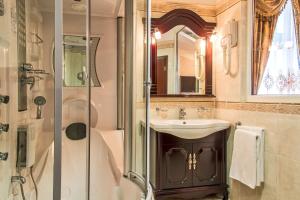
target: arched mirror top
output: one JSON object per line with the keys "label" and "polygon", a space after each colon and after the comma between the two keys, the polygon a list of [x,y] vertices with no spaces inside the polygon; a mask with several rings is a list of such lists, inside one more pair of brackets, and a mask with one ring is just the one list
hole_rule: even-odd
{"label": "arched mirror top", "polygon": [[210,36],[213,32],[214,28],[216,27],[216,23],[207,22],[200,16],[194,12],[190,10],[186,9],[176,9],[171,11],[159,18],[153,18],[152,21],[152,29],[158,29],[162,34],[167,32],[176,26],[181,25],[183,25],[189,28],[195,33],[201,37],[206,37]]}

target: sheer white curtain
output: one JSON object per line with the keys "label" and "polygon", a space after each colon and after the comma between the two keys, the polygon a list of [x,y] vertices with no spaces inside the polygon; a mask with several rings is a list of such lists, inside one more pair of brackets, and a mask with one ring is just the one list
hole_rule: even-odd
{"label": "sheer white curtain", "polygon": [[261,84],[258,91],[258,94],[300,94],[300,72],[297,47],[296,36],[293,11],[292,4],[291,0],[288,0],[287,4],[283,11],[279,17],[276,27],[274,36],[267,65],[263,77]]}

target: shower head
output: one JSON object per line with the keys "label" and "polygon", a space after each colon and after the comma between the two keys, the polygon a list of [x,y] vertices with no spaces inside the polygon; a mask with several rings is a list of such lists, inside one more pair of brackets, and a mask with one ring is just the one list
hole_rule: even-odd
{"label": "shower head", "polygon": [[37,96],[36,98],[35,96],[34,102],[37,106],[37,114],[36,119],[41,119],[42,117],[42,106],[46,104],[46,100],[45,97],[41,96]]}
{"label": "shower head", "polygon": [[36,98],[35,96],[34,102],[37,106],[41,106],[46,104],[46,101],[45,97],[41,96],[37,96]]}

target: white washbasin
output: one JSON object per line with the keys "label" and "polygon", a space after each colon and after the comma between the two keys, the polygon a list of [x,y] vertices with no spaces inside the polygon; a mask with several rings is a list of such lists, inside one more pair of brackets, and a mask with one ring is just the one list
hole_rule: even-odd
{"label": "white washbasin", "polygon": [[226,121],[222,120],[214,119],[200,119],[178,120],[165,120],[161,119],[163,120],[151,120],[150,125],[150,127],[156,131],[170,134],[175,136],[178,137],[186,139],[193,139],[202,138],[219,131],[227,129],[230,127],[230,123]]}

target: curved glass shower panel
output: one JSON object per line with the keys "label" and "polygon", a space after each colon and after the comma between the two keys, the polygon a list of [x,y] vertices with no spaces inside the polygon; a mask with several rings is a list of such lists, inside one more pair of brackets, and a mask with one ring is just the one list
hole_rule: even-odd
{"label": "curved glass shower panel", "polygon": [[[89,154],[90,150],[89,146],[90,136],[89,130],[90,130],[89,112],[90,108],[90,86],[89,65],[90,61],[89,52],[90,40],[87,21],[89,20],[88,9],[88,5],[89,1],[74,1],[71,3],[63,0],[63,10],[62,19],[63,17],[62,46],[63,59],[62,66],[62,77],[60,77],[63,84],[62,95],[62,121],[61,140],[62,144],[61,165],[61,198],[76,200],[89,200],[89,181],[90,177],[89,170]],[[70,46],[70,40],[74,42]]]}
{"label": "curved glass shower panel", "polygon": [[[130,166],[130,175],[134,181],[138,183],[145,190],[146,172],[146,136],[145,132],[146,110],[145,87],[144,87],[146,60],[146,29],[145,24],[146,12],[146,6],[147,0],[141,1],[130,1],[133,5],[132,7],[134,15],[132,16],[125,16],[132,19],[127,19],[127,21],[132,20],[132,25],[128,21],[126,24],[127,28],[135,38],[132,49],[134,49],[129,56],[133,59],[132,63],[126,63],[126,68],[132,68],[130,74],[126,73],[126,78],[132,79],[131,86],[132,93],[127,91],[127,95],[131,95],[130,99],[132,102],[132,116],[125,115],[132,118],[132,130],[127,134],[130,134],[131,147],[130,156],[131,165]],[[126,49],[128,49],[131,44],[129,42],[130,38],[127,38]],[[131,8],[127,8],[126,11],[130,9]]]}

